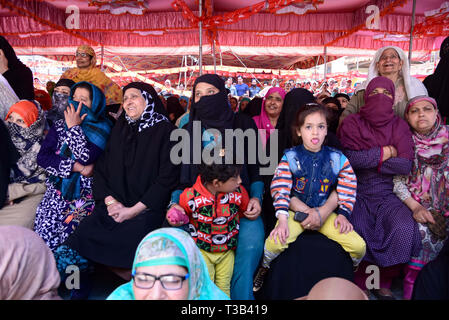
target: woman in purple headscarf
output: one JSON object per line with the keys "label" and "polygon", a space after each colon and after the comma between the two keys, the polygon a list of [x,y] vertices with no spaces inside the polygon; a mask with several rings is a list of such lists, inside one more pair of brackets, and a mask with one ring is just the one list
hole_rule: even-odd
{"label": "woman in purple headscarf", "polygon": [[252,117],[259,130],[265,130],[260,132],[261,134],[260,138],[262,139],[263,146],[265,146],[268,139],[271,133],[276,127],[280,114],[282,110],[284,98],[286,94],[283,88],[277,87],[273,87],[269,89],[263,100],[260,115]]}
{"label": "woman in purple headscarf", "polygon": [[367,250],[364,260],[355,275],[355,281],[362,289],[366,289],[367,278],[373,271],[365,273],[366,267],[371,264],[380,267],[380,288],[369,288],[379,299],[394,299],[390,287],[393,278],[398,275],[405,263],[409,262],[411,257],[419,253],[421,246],[421,242],[417,224],[414,220],[410,211],[393,193],[393,176],[398,175],[408,175],[412,167],[412,161],[414,156],[412,134],[406,121],[395,115],[393,110],[395,87],[392,81],[384,77],[375,77],[368,85],[365,92],[365,104],[358,113],[349,115],[343,122],[338,132],[339,138],[347,156],[357,175],[357,200],[355,204],[351,221],[355,230],[365,239],[367,246]]}

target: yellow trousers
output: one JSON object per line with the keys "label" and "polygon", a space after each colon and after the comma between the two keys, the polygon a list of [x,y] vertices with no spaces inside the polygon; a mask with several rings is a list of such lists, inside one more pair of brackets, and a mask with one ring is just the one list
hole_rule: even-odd
{"label": "yellow trousers", "polygon": [[211,280],[225,293],[230,297],[230,288],[231,280],[233,272],[234,264],[235,254],[233,250],[229,250],[225,252],[216,252],[214,253],[205,251],[200,249],[207,266]]}
{"label": "yellow trousers", "polygon": [[[335,219],[337,218],[337,214],[331,213],[320,229],[318,231],[330,239],[339,243],[345,251],[349,253],[355,265],[358,265],[364,256],[366,251],[366,244],[362,237],[360,237],[354,230],[346,234],[340,232],[334,225]],[[301,224],[294,219],[294,212],[289,210],[288,227],[290,232],[285,244],[281,243],[278,238],[276,243],[269,236],[265,242],[264,259],[262,265],[263,266],[268,268],[272,260],[273,260],[287,248],[290,243],[294,242],[297,238],[304,230]],[[279,222],[275,225],[277,226]]]}

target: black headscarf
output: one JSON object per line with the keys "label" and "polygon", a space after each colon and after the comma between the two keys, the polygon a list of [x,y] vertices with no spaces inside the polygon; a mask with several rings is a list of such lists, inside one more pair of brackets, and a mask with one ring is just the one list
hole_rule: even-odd
{"label": "black headscarf", "polygon": [[262,106],[263,98],[259,97],[255,97],[251,99],[251,100],[243,111],[241,111],[241,113],[246,114],[251,117],[251,118],[255,116],[260,115]]}
{"label": "black headscarf", "polygon": [[423,82],[426,87],[428,91],[429,96],[434,98],[437,102],[441,115],[446,118],[449,118],[449,53],[449,36],[443,42],[440,49],[440,60],[436,69],[434,73],[425,78]]}
{"label": "black headscarf", "polygon": [[174,118],[173,120],[169,120],[174,124],[175,124],[176,120],[185,113],[185,111],[183,107],[181,105],[178,98],[173,96],[169,96],[167,100],[167,111],[168,115],[173,114],[174,114]]}
{"label": "black headscarf", "polygon": [[4,37],[0,36],[0,48],[3,52],[5,56],[8,61],[8,69],[3,75],[19,98],[19,99],[34,100],[35,96],[34,91],[33,77],[31,69],[30,69],[19,60],[13,48]]}
{"label": "black headscarf", "polygon": [[0,120],[0,210],[4,205],[6,200],[6,196],[9,183],[10,173],[11,168],[15,165],[18,160],[20,156],[17,150],[11,140],[9,132],[2,120]]}
{"label": "black headscarf", "polygon": [[13,70],[21,67],[25,67],[25,66],[18,58],[14,50],[7,40],[2,36],[0,36],[0,49],[4,51],[3,52],[8,61],[8,69]]}
{"label": "black headscarf", "polygon": [[321,104],[325,105],[329,103],[332,103],[336,105],[338,109],[336,110],[331,108],[327,108],[328,114],[327,120],[328,122],[328,130],[334,133],[335,135],[338,127],[339,121],[340,116],[343,111],[341,107],[340,101],[336,98],[332,97],[329,97],[322,100]]}
{"label": "black headscarf", "polygon": [[[279,155],[282,156],[284,150],[293,146],[292,133],[292,127],[296,113],[302,106],[308,103],[315,102],[315,98],[311,92],[306,89],[302,88],[295,88],[287,93],[284,99],[283,107],[276,127],[279,131]],[[267,145],[269,144],[267,141]]]}
{"label": "black headscarf", "polygon": [[[190,164],[182,164],[180,182],[182,188],[190,186],[194,183],[199,171],[199,165],[193,165],[193,121],[201,121],[201,129],[215,129],[220,131],[222,139],[222,146],[226,146],[224,139],[226,129],[232,129],[234,125],[234,113],[231,108],[229,103],[224,81],[218,75],[212,74],[208,74],[198,77],[194,83],[192,94],[193,100],[188,123],[185,127],[190,136]],[[196,86],[201,82],[208,83],[216,87],[219,91],[216,95],[202,96],[199,101],[194,103]]]}

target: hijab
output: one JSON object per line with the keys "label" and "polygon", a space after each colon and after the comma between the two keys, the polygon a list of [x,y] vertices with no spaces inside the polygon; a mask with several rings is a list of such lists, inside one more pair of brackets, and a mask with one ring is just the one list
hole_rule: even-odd
{"label": "hijab", "polygon": [[123,95],[130,88],[134,88],[140,90],[141,93],[146,102],[146,106],[142,114],[138,120],[132,120],[129,116],[125,114],[125,118],[129,124],[133,126],[136,125],[138,132],[140,132],[155,125],[156,124],[162,121],[169,121],[167,117],[167,112],[164,107],[155,90],[152,86],[146,83],[142,82],[132,82],[123,88]]}
{"label": "hijab", "polygon": [[[188,300],[229,300],[226,294],[221,291],[212,281],[210,278],[207,266],[201,253],[196,244],[189,234],[182,230],[177,228],[161,228],[150,233],[142,240],[137,248],[132,268],[133,274],[138,267],[145,266],[168,265],[179,265],[187,268],[189,275],[188,281],[189,289]],[[135,300],[133,289],[133,279],[131,281],[117,288],[107,299],[110,300]]]}
{"label": "hijab", "polygon": [[377,68],[377,64],[384,51],[388,49],[394,49],[398,54],[402,62],[402,68],[400,72],[400,77],[402,77],[404,84],[406,93],[408,100],[416,96],[427,95],[427,91],[423,84],[419,80],[415,78],[410,75],[410,68],[407,55],[405,53],[402,49],[396,46],[387,46],[381,48],[377,50],[373,59],[369,67],[368,73],[367,80],[360,85],[356,87],[356,92],[363,89],[366,89],[370,81],[376,77],[380,76]]}
{"label": "hijab", "polygon": [[0,36],[0,48],[3,52],[5,56],[8,61],[8,69],[12,70],[20,68],[26,67],[18,58],[14,50],[7,40],[2,36]]}
{"label": "hijab", "polygon": [[366,150],[371,148],[392,145],[397,149],[398,157],[401,157],[412,160],[413,158],[411,133],[407,123],[402,119],[395,115],[393,108],[394,99],[382,94],[370,95],[374,89],[379,88],[387,89],[394,98],[395,88],[394,83],[389,79],[385,77],[375,77],[367,86],[364,97],[365,103],[357,114],[352,114],[345,118],[337,133],[344,148],[352,150]]}
{"label": "hijab", "polygon": [[172,96],[167,98],[167,112],[169,115],[173,113],[174,114],[174,118],[171,122],[174,124],[178,118],[184,114],[184,109],[181,105],[178,98],[174,96]]}
{"label": "hijab", "polygon": [[52,252],[40,237],[34,231],[18,226],[0,226],[0,300],[61,300],[57,292],[60,282],[60,278]]}
{"label": "hijab", "polygon": [[[265,146],[268,139],[271,133],[275,128],[271,123],[271,122],[265,110],[265,106],[266,100],[268,96],[273,93],[278,93],[282,98],[284,100],[286,93],[283,88],[277,87],[273,87],[268,90],[268,91],[266,95],[264,96],[261,108],[261,112],[259,116],[254,116],[253,119],[255,121],[256,125],[260,130],[264,130],[261,137],[262,139],[263,146]],[[278,120],[279,122],[279,117]]]}
{"label": "hijab", "polygon": [[328,107],[326,107],[329,116],[328,117],[328,123],[329,131],[336,133],[337,131],[338,126],[339,122],[339,118],[343,110],[341,107],[340,101],[337,98],[333,97],[329,97],[322,100],[322,104],[325,105],[328,103],[332,103],[336,105],[338,109],[336,110],[332,108]]}
{"label": "hijab", "polygon": [[37,156],[40,150],[45,124],[45,116],[37,101],[22,100],[12,106],[9,113],[16,112],[20,115],[29,126],[25,128],[21,127],[14,123],[6,122],[7,127],[13,143],[20,155],[15,167],[13,169],[12,182],[21,182],[32,183],[43,182],[46,177],[44,169],[37,164]]}
{"label": "hijab", "polygon": [[[72,86],[70,97],[68,102],[74,106],[76,111],[78,108],[79,102],[73,101],[73,96],[75,91],[80,84],[86,84],[90,87],[92,95],[91,103],[91,107],[89,108],[83,104],[80,115],[88,114],[80,125],[81,128],[88,141],[94,144],[103,151],[105,147],[111,130],[112,125],[111,121],[106,118],[106,106],[105,97],[102,91],[94,85],[86,81],[82,81]],[[65,200],[69,200],[78,199],[80,195],[81,189],[80,183],[81,175],[79,172],[72,172],[68,178],[63,178],[51,175],[49,179],[61,193]],[[66,143],[61,146],[60,155],[67,158],[76,159]],[[67,126],[64,122],[64,130],[68,130]]]}
{"label": "hijab", "polygon": [[0,209],[4,206],[6,199],[7,190],[10,182],[10,170],[16,163],[20,156],[14,145],[12,141],[8,130],[4,122],[0,120]]}
{"label": "hijab", "polygon": [[[233,129],[234,123],[235,115],[230,106],[228,99],[224,81],[218,75],[212,74],[206,74],[197,78],[194,83],[193,90],[193,99],[195,96],[196,85],[202,82],[208,83],[216,87],[220,91],[216,94],[208,96],[203,96],[196,102],[193,100],[189,117],[189,121],[185,127],[189,134],[190,140],[190,150],[194,150],[193,131],[193,127],[194,121],[200,121],[201,125],[201,132],[204,137],[210,136],[207,146],[208,148],[220,143],[223,149],[226,145],[224,138],[226,129]],[[195,181],[199,171],[198,165],[193,165],[193,152],[190,152],[190,160],[188,164],[182,164],[180,180],[181,186],[192,186]],[[219,131],[221,135],[221,139],[208,133],[208,129],[215,129]],[[201,142],[202,149],[206,146]]]}
{"label": "hijab", "polygon": [[72,68],[66,71],[61,77],[61,79],[70,79],[76,82],[85,81],[89,82],[93,84],[103,91],[106,97],[106,104],[109,105],[113,104],[122,103],[122,93],[119,86],[105,75],[100,69],[96,67],[96,55],[95,50],[91,47],[86,45],[82,45],[77,48],[77,51],[84,52],[91,56],[91,61],[90,65],[86,68]]}
{"label": "hijab", "polygon": [[[53,123],[60,119],[64,119],[64,112],[68,105],[68,101],[71,94],[66,94],[57,92],[53,89],[52,100],[52,107],[47,113],[47,120]],[[68,79],[61,79],[56,83],[55,88],[61,86],[65,86],[70,88],[76,83],[72,80]]]}
{"label": "hijab", "polygon": [[448,118],[449,116],[449,51],[449,36],[443,42],[440,49],[440,60],[433,74],[427,77],[423,82],[429,92],[429,96],[434,98],[439,106],[440,112],[443,117]]}
{"label": "hijab", "polygon": [[[412,170],[407,179],[407,184],[415,200],[425,205],[426,208],[431,208],[436,210],[443,215],[449,215],[449,199],[448,195],[449,189],[449,131],[447,126],[442,123],[441,117],[438,113],[435,124],[428,134],[423,134],[413,131],[414,155]],[[408,104],[407,109],[419,101],[428,101],[438,110],[437,104],[435,100],[425,96],[413,98]]]}
{"label": "hijab", "polygon": [[296,113],[302,108],[305,104],[315,102],[315,98],[311,92],[306,89],[302,88],[295,88],[288,92],[285,96],[283,107],[276,128],[279,129],[279,151],[281,155],[285,149],[293,147],[292,132],[292,127]]}

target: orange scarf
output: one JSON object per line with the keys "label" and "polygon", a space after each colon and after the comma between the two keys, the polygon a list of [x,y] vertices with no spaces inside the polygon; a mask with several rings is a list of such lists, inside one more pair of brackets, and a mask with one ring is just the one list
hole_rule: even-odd
{"label": "orange scarf", "polygon": [[5,119],[6,121],[12,112],[18,113],[25,123],[27,127],[30,127],[37,119],[39,114],[38,110],[36,106],[33,102],[26,100],[21,100],[10,107],[10,109]]}

